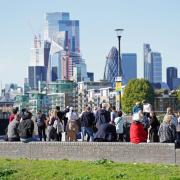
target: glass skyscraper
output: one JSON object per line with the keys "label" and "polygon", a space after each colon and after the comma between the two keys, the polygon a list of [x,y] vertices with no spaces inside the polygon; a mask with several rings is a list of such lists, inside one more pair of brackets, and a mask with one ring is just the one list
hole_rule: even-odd
{"label": "glass skyscraper", "polygon": [[152,83],[162,83],[162,61],[161,54],[158,52],[153,52],[151,53],[152,65]]}
{"label": "glass skyscraper", "polygon": [[162,83],[162,61],[161,54],[158,52],[152,52],[149,44],[144,44],[144,79],[145,79],[151,82],[152,83],[156,84],[157,83]]}
{"label": "glass skyscraper", "polygon": [[137,77],[137,57],[136,53],[123,53],[122,56],[122,71],[123,75],[122,76],[122,80],[123,84],[127,84],[129,80],[134,79],[138,78]]}
{"label": "glass skyscraper", "polygon": [[[122,82],[124,85],[127,84],[130,79],[134,79],[137,78],[137,55],[134,53],[123,53],[122,56]],[[104,72],[104,80],[106,80],[112,84],[113,87],[115,83],[115,79],[118,75],[118,51],[116,47],[112,47],[107,57]]]}
{"label": "glass skyscraper", "polygon": [[119,76],[118,75],[118,51],[116,47],[112,47],[107,57],[105,66],[104,71],[104,80],[106,80],[112,84],[113,87],[115,83],[115,77]]}
{"label": "glass skyscraper", "polygon": [[[61,75],[63,74],[67,74],[65,79],[70,79],[73,75],[73,68],[78,64],[79,64],[83,63],[80,55],[80,51],[79,30],[79,20],[70,20],[70,14],[67,12],[56,12],[52,13],[46,13],[45,21],[46,19],[44,35],[45,40],[50,41],[50,42],[53,40],[64,49],[65,53],[61,53],[61,52],[57,53],[58,55],[57,57],[56,55],[57,61],[57,65],[58,73],[57,71],[58,77],[58,79],[62,79],[65,77]],[[54,61],[54,57],[49,59],[51,60],[50,61]],[[64,59],[66,59],[67,63],[64,63]],[[63,70],[63,68],[65,64],[68,66],[64,68]],[[68,72],[63,72],[66,70]],[[53,64],[53,62],[49,63]],[[52,67],[52,66],[53,65],[49,66]]]}
{"label": "glass skyscraper", "polygon": [[173,84],[173,79],[177,79],[177,76],[178,72],[177,68],[173,67],[168,67],[167,70],[167,83],[171,91],[172,90],[174,89]]}
{"label": "glass skyscraper", "polygon": [[144,47],[144,79],[149,80],[151,83],[152,81],[152,67],[151,56],[151,52],[150,45],[148,44],[144,44],[143,49]]}
{"label": "glass skyscraper", "polygon": [[32,89],[38,89],[38,82],[41,81],[46,81],[47,68],[44,66],[29,66],[28,69],[28,75],[29,85],[31,88]]}
{"label": "glass skyscraper", "polygon": [[41,39],[39,35],[39,37],[35,35],[34,37],[34,41],[33,45],[31,49],[31,53],[30,66],[28,68],[28,77],[29,85],[31,88],[32,89],[38,89],[38,81],[46,81],[47,73],[47,67],[45,65],[44,53],[44,49],[41,45]]}

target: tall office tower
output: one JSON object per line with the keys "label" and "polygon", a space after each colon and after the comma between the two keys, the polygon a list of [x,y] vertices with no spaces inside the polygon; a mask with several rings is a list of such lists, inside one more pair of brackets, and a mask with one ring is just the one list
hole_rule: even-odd
{"label": "tall office tower", "polygon": [[89,81],[90,81],[90,80],[87,75],[87,71],[86,64],[84,63],[79,63],[81,64],[76,64],[75,68],[74,66],[73,69],[73,79],[77,82],[87,81],[85,82]]}
{"label": "tall office tower", "polygon": [[31,53],[30,66],[28,68],[28,75],[29,85],[31,88],[32,89],[37,89],[38,87],[38,81],[46,81],[47,72],[47,68],[44,65],[44,50],[41,46],[41,40],[40,36],[36,36],[35,34],[34,39],[33,47],[31,49]]}
{"label": "tall office tower", "polygon": [[136,53],[123,53],[122,56],[122,74],[123,72],[122,80],[123,84],[127,84],[129,80],[134,79],[138,78],[137,77],[137,57]]}
{"label": "tall office tower", "polygon": [[172,90],[174,89],[173,84],[173,79],[177,79],[177,77],[178,71],[176,67],[168,67],[167,70],[166,74],[167,72],[166,76],[167,74],[167,83],[171,91]]}
{"label": "tall office tower", "polygon": [[152,83],[162,83],[162,61],[161,54],[158,52],[153,52],[151,53],[152,65]]}
{"label": "tall office tower", "polygon": [[48,68],[48,63],[50,50],[51,44],[49,41],[45,40],[44,43],[44,66]]}
{"label": "tall office tower", "polygon": [[144,44],[144,79],[149,80],[151,83],[152,81],[152,67],[151,56],[151,52],[150,45],[148,44]]}
{"label": "tall office tower", "polygon": [[156,84],[158,83],[162,83],[162,61],[161,54],[158,52],[152,52],[150,48],[150,45],[148,44],[144,44],[144,79],[145,79],[151,82],[152,83]]}
{"label": "tall office tower", "polygon": [[[64,65],[64,59],[66,59],[67,63],[67,68],[65,68],[67,72],[67,74],[66,78],[69,79],[72,77],[73,67],[77,66],[76,65],[76,64],[80,64],[82,63],[82,59],[80,55],[79,31],[79,20],[70,20],[70,16],[69,13],[65,12],[56,12],[52,13],[47,13],[46,15],[46,19],[44,35],[45,40],[51,42],[51,47],[52,45],[52,41],[53,41],[63,48],[63,50],[56,51],[54,54],[50,54],[50,64],[53,64],[53,61],[56,61],[56,65],[58,70],[58,79],[62,79],[65,77],[61,75],[65,73],[64,72],[62,73]],[[52,67],[52,65],[49,66]],[[63,53],[61,52],[64,51]],[[59,55],[54,55],[57,54]]]}
{"label": "tall office tower", "polygon": [[118,73],[118,51],[116,47],[112,47],[107,57],[105,66],[104,71],[104,78],[102,79],[106,80],[112,84],[113,87],[115,83],[115,77],[117,77]]}
{"label": "tall office tower", "polygon": [[43,66],[29,66],[28,69],[28,75],[29,85],[31,89],[36,89],[37,91],[38,87],[38,82],[41,81],[46,81],[47,69]]}

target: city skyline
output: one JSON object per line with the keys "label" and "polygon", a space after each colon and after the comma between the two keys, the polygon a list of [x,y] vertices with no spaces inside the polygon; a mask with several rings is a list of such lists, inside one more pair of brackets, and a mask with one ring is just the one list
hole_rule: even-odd
{"label": "city skyline", "polygon": [[69,12],[72,19],[79,19],[80,23],[80,40],[82,57],[86,60],[87,70],[95,73],[95,80],[102,79],[103,75],[104,67],[109,50],[113,46],[117,47],[118,41],[114,29],[119,28],[124,28],[125,30],[122,36],[121,53],[127,53],[132,52],[137,54],[137,72],[138,78],[143,77],[143,44],[148,43],[153,47],[153,51],[157,51],[161,53],[162,57],[163,77],[163,81],[166,81],[166,67],[172,66],[179,67],[180,63],[177,63],[179,58],[178,53],[179,48],[178,43],[180,39],[178,35],[180,28],[178,21],[180,14],[179,10],[180,4],[179,0],[173,0],[173,2],[165,2],[162,0],[152,0],[150,5],[141,0],[137,0],[136,2],[114,0],[110,2],[105,2],[101,0],[97,2],[93,0],[90,2],[81,1],[68,3],[62,0],[63,1],[54,0],[53,3],[49,0],[44,0],[25,2],[21,0],[14,2],[8,0],[1,3],[1,9],[0,14],[2,18],[2,27],[0,31],[2,40],[0,46],[1,50],[0,55],[0,60],[1,64],[0,69],[0,80],[3,84],[8,83],[17,83],[21,85],[23,84],[24,77],[27,77],[27,68],[30,61],[30,50],[34,34],[39,33],[43,36],[45,13],[52,12]]}

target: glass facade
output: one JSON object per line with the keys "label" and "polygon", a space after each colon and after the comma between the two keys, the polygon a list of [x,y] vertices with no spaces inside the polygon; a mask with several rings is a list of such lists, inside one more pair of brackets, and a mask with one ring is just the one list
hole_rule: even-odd
{"label": "glass facade", "polygon": [[162,62],[161,53],[157,52],[152,52],[150,48],[150,45],[148,44],[144,44],[144,79],[148,80],[150,82],[155,84],[158,83],[162,83]]}
{"label": "glass facade", "polygon": [[[80,64],[82,63],[82,59],[80,55],[79,31],[79,20],[70,20],[70,14],[66,12],[57,12],[53,13],[47,13],[46,16],[46,23],[45,27],[44,36],[45,40],[49,40],[50,41],[53,39],[56,43],[62,47],[63,47],[65,53],[59,52],[57,52],[58,56],[56,56],[56,62],[58,62],[57,66],[58,68],[58,73],[57,71],[58,76],[57,79],[71,79],[73,75],[73,67],[77,66],[76,65],[76,64]],[[52,58],[51,56],[49,60],[51,62],[50,63],[48,72],[52,71],[53,63],[54,60],[55,62],[54,54]],[[64,59],[66,59],[67,63],[64,63]],[[51,77],[47,78],[51,80]]]}
{"label": "glass facade", "polygon": [[150,45],[148,44],[144,44],[143,49],[144,47],[144,79],[149,80],[151,83],[152,81],[152,67],[151,63],[152,65],[151,58],[151,52]]}
{"label": "glass facade", "polygon": [[[130,79],[134,79],[137,78],[137,55],[134,53],[123,53],[122,56],[122,63],[121,61],[122,69],[122,78],[123,84],[127,84]],[[117,48],[113,47],[112,47],[107,57],[106,63],[104,71],[104,80],[106,80],[112,84],[112,87],[114,87],[115,81],[115,79],[118,75],[118,52]]]}
{"label": "glass facade", "polygon": [[162,81],[162,61],[161,54],[157,52],[153,52],[151,53],[152,63],[152,79],[153,83],[161,83]]}
{"label": "glass facade", "polygon": [[31,89],[38,89],[38,81],[46,81],[47,72],[47,68],[43,66],[29,66],[28,69],[28,75],[29,79],[28,77],[29,83],[29,87],[30,85]]}
{"label": "glass facade", "polygon": [[138,78],[137,77],[137,55],[134,53],[123,53],[122,56],[122,71],[123,75],[122,76],[122,80],[123,84],[127,84],[129,80],[134,79]]}
{"label": "glass facade", "polygon": [[171,91],[173,88],[174,90],[173,85],[173,79],[176,79],[177,77],[177,72],[178,74],[177,68],[173,67],[168,67],[167,70],[167,83]]}
{"label": "glass facade", "polygon": [[116,47],[112,47],[107,57],[104,71],[104,80],[106,80],[111,83],[112,86],[114,86],[115,81],[115,77],[117,77],[118,73],[118,51]]}

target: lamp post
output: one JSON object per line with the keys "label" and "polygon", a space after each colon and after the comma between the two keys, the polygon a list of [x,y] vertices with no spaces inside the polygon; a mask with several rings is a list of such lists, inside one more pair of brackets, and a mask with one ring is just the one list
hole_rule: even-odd
{"label": "lamp post", "polygon": [[122,71],[121,56],[120,45],[122,33],[124,29],[115,29],[116,33],[117,33],[118,41],[118,77],[117,75],[115,82],[116,80],[116,92],[117,90],[116,104],[117,110],[121,110],[122,106],[121,105],[121,98],[122,82]]}

